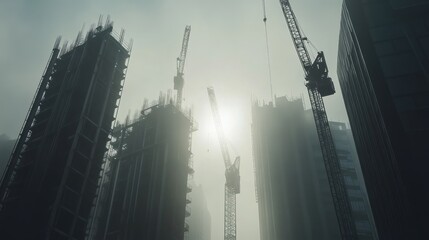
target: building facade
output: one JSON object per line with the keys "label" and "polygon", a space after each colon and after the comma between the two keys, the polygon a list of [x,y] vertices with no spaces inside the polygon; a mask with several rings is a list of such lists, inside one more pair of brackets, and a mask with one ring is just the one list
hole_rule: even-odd
{"label": "building facade", "polygon": [[166,105],[159,103],[153,107],[143,110],[141,116],[131,123],[127,122],[116,133],[112,143],[112,150],[104,176],[101,191],[98,198],[90,228],[89,239],[156,240],[170,239],[175,240],[184,239],[184,232],[189,231],[189,227],[185,222],[185,218],[190,216],[188,205],[191,201],[186,195],[191,192],[191,187],[188,183],[188,178],[193,172],[192,166],[191,139],[192,133],[195,129],[191,115],[183,112],[172,103]]}
{"label": "building facade", "polygon": [[317,138],[314,121],[310,112],[304,111],[302,99],[289,101],[284,97],[276,98],[275,106],[271,103],[267,105],[254,104],[252,110],[252,132],[254,161],[260,228],[260,240],[300,239],[305,240],[316,239],[334,240],[341,238],[323,160],[321,151]]}
{"label": "building facade", "polygon": [[429,153],[426,149],[429,144],[429,73],[429,2],[425,0],[394,0],[360,1],[345,0],[343,4],[338,57],[338,75],[358,154],[366,187],[378,233],[379,239],[429,239],[429,204],[429,187],[426,183],[429,175]]}
{"label": "building facade", "polygon": [[57,41],[14,149],[0,186],[0,235],[2,239],[84,239],[88,220],[100,175],[100,171],[110,132],[120,97],[125,76],[129,53],[123,42],[112,35],[113,28],[111,22],[90,30],[84,39],[81,32],[69,48],[65,44],[61,50]]}
{"label": "building facade", "polygon": [[[254,104],[252,121],[253,147],[255,164],[257,196],[259,209],[261,240],[270,239],[341,239],[339,231],[331,194],[319,141],[311,109],[305,111],[301,99],[290,101],[283,97],[276,99],[276,107],[271,104],[260,106]],[[336,122],[330,122],[331,131],[337,152],[346,186],[354,220],[359,240],[374,240],[378,239],[367,198],[351,132],[344,123]]]}
{"label": "building facade", "polygon": [[351,131],[346,125],[345,123],[339,122],[334,122],[330,121],[330,127],[339,160],[351,207],[352,207],[352,214],[359,240],[377,240],[378,238],[369,203],[365,187],[363,181],[360,165],[357,156]]}

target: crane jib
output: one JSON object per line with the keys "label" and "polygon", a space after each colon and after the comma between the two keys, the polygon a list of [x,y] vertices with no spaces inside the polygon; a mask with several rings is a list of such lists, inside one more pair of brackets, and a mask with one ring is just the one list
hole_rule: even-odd
{"label": "crane jib", "polygon": [[183,38],[181,51],[179,56],[177,59],[177,74],[174,78],[174,89],[177,90],[177,104],[180,109],[182,102],[182,96],[183,92],[184,82],[183,74],[186,57],[191,28],[189,25],[185,27],[184,37]]}
{"label": "crane jib", "polygon": [[206,88],[207,89],[210,102],[213,114],[215,124],[218,135],[220,145],[225,165],[225,173],[226,181],[225,185],[224,214],[224,240],[236,240],[237,235],[236,216],[236,194],[240,193],[240,177],[239,173],[240,163],[240,157],[237,157],[232,165],[224,134],[222,124],[219,113],[215,93],[213,87]]}
{"label": "crane jib", "polygon": [[293,11],[288,0],[280,0],[281,5],[285,16],[290,33],[298,55],[300,59],[302,66],[305,72],[312,64],[312,62],[305,45],[303,39],[302,35],[299,29],[297,21]]}
{"label": "crane jib", "polygon": [[186,26],[185,29],[184,36],[183,38],[181,51],[179,56],[177,59],[177,71],[178,75],[181,74],[183,75],[184,68],[186,57],[188,46],[191,28],[191,26]]}
{"label": "crane jib", "polygon": [[225,136],[223,130],[223,128],[218,108],[217,103],[216,96],[213,88],[207,88],[208,93],[213,115],[215,125],[218,136],[220,146],[223,158],[225,164],[225,168],[228,169],[232,166],[232,164],[229,153],[227,145]]}

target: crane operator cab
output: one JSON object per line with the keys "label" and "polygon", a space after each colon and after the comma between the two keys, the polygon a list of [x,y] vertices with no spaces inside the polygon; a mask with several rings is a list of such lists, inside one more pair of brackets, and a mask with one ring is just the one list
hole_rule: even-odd
{"label": "crane operator cab", "polygon": [[240,163],[240,157],[236,157],[236,158],[233,165],[231,165],[228,169],[227,168],[225,173],[226,179],[226,184],[228,188],[233,189],[235,194],[241,193],[240,192],[240,177],[239,173]]}
{"label": "crane operator cab", "polygon": [[318,52],[317,56],[314,62],[311,67],[310,66],[307,72],[308,72],[306,79],[308,81],[306,85],[309,87],[313,88],[317,88],[318,92],[320,93],[322,97],[331,95],[335,93],[335,88],[332,80],[333,79],[328,76],[328,70],[325,58],[323,52]]}

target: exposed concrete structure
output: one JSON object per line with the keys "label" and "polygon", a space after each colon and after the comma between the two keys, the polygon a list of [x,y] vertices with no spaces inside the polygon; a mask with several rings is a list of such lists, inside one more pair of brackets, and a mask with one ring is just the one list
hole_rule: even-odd
{"label": "exposed concrete structure", "polygon": [[90,239],[115,239],[132,240],[136,239],[145,240],[184,239],[184,231],[189,231],[189,226],[185,222],[185,217],[191,215],[187,206],[190,202],[186,195],[191,192],[191,187],[188,183],[188,178],[193,172],[192,166],[191,137],[195,126],[190,111],[186,113],[182,112],[179,107],[167,99],[167,105],[162,100],[156,105],[142,111],[142,115],[131,123],[127,122],[119,127],[112,141],[112,146],[98,202],[94,211],[94,217],[91,223]]}
{"label": "exposed concrete structure", "polygon": [[58,38],[49,61],[10,159],[0,187],[0,235],[2,239],[16,240],[27,239],[84,239],[87,224],[100,176],[100,172],[111,128],[120,99],[130,51],[122,42],[123,34],[118,38],[114,38],[112,25],[108,20],[104,26],[100,23],[98,27],[89,31],[82,42],[82,32],[68,49],[65,44],[60,51]]}

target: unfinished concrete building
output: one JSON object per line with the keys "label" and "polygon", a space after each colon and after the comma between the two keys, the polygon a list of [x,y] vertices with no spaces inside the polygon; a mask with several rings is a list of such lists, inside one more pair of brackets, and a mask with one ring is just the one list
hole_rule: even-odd
{"label": "unfinished concrete building", "polygon": [[129,48],[122,43],[123,35],[114,37],[112,23],[108,21],[103,25],[100,20],[99,26],[89,31],[84,39],[81,32],[69,48],[65,43],[60,50],[58,39],[55,46],[30,108],[9,162],[7,170],[3,176],[0,189],[0,235],[2,239],[14,240],[31,239],[84,239],[87,224],[100,176],[100,172],[111,128],[116,112],[121,94],[129,57]]}
{"label": "unfinished concrete building", "polygon": [[185,218],[190,215],[187,205],[191,202],[186,196],[192,190],[187,180],[193,172],[192,166],[191,137],[195,127],[190,111],[186,113],[178,108],[171,100],[161,101],[156,105],[143,110],[142,115],[135,120],[119,126],[112,145],[112,149],[103,179],[103,184],[94,213],[90,234],[90,239],[153,240],[173,239],[183,240],[185,231],[189,231],[189,226],[185,222]]}
{"label": "unfinished concrete building", "polygon": [[259,208],[260,228],[261,240],[302,239],[300,240],[321,239],[331,240],[340,239],[340,235],[324,166],[320,146],[314,148],[312,140],[313,136],[312,130],[316,135],[314,121],[306,116],[301,99],[290,101],[284,97],[275,99],[275,106],[271,103],[267,105],[254,104],[252,110],[252,127],[254,160],[256,177],[257,198]]}
{"label": "unfinished concrete building", "polygon": [[[257,195],[259,210],[261,240],[300,239],[324,239],[328,240],[341,239],[325,168],[322,154],[311,110],[305,110],[301,99],[289,100],[285,97],[275,98],[275,107],[272,103],[260,105],[255,102],[252,109],[252,126],[254,161],[256,178]],[[357,157],[350,132],[346,127],[344,123],[330,122],[334,141],[353,212],[353,217],[358,233],[359,239],[377,239],[374,226],[362,182]]]}

